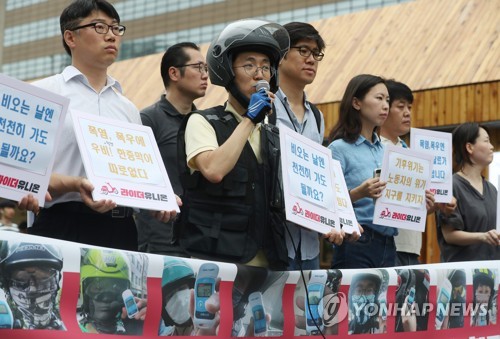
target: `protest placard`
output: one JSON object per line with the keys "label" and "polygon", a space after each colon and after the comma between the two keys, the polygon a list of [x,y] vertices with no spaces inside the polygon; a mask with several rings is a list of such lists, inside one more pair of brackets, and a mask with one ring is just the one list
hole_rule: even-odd
{"label": "protest placard", "polygon": [[45,198],[53,166],[56,147],[59,142],[61,130],[59,127],[63,124],[69,103],[69,99],[10,77],[0,74],[0,196],[17,201],[28,194],[33,194],[38,200],[40,206],[44,206]]}
{"label": "protest placard", "polygon": [[110,199],[120,205],[155,210],[179,210],[172,187],[151,128],[146,126],[105,118],[72,109],[71,114],[78,143],[87,176],[96,188],[92,191],[93,200]]}
{"label": "protest placard", "polygon": [[452,187],[452,134],[450,133],[413,128],[411,128],[410,146],[414,151],[419,151],[433,155],[433,164],[432,168],[431,181],[429,186],[429,190],[434,193],[435,203],[447,203],[451,202],[453,194]]}
{"label": "protest placard", "polygon": [[335,187],[336,199],[336,209],[339,220],[340,226],[345,232],[350,234],[356,231],[359,233],[359,229],[358,224],[352,203],[350,199],[349,192],[345,181],[340,162],[334,159],[331,159],[334,183]]}
{"label": "protest placard", "polygon": [[[287,220],[321,233],[329,233],[333,227],[340,231],[339,208],[339,202],[342,202],[342,214],[346,228],[346,232],[350,233],[358,228],[355,217],[351,213],[352,205],[349,210],[350,200],[346,196],[347,188],[342,184],[343,176],[341,171],[335,171],[331,151],[319,144],[314,142],[290,129],[283,126],[280,129],[280,139],[282,168],[286,215]],[[335,181],[336,175],[338,179],[337,185]],[[337,191],[341,192],[337,198]]]}
{"label": "protest placard", "polygon": [[427,213],[426,206],[425,191],[428,187],[430,183],[433,155],[391,145],[387,145],[384,155],[383,164],[381,174],[381,180],[387,183],[386,187],[382,192],[382,196],[376,200],[373,223],[376,224],[424,232],[425,228],[426,218]]}

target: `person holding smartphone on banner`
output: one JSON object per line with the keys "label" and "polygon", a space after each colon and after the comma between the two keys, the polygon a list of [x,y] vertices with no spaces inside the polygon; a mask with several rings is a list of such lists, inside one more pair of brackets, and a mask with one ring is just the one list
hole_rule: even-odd
{"label": "person holding smartphone on banner", "polygon": [[388,267],[394,266],[396,253],[394,237],[398,233],[396,228],[373,224],[374,199],[379,198],[386,185],[379,177],[374,177],[374,170],[382,166],[384,148],[375,130],[384,123],[388,115],[389,105],[389,95],[384,79],[378,76],[366,74],[362,74],[352,78],[348,84],[340,105],[340,111],[339,120],[330,133],[329,138],[331,143],[328,147],[332,153],[332,157],[340,162],[357,220],[362,227],[364,232],[356,242],[345,242],[340,246],[336,246],[333,253],[332,268],[365,268]]}
{"label": "person holding smartphone on banner", "polygon": [[124,255],[118,251],[94,249],[82,249],[80,273],[80,299],[81,303],[78,314],[78,320],[80,328],[83,333],[96,333],[136,335],[141,334],[147,310],[147,300],[133,295],[131,291],[130,270],[129,264]]}

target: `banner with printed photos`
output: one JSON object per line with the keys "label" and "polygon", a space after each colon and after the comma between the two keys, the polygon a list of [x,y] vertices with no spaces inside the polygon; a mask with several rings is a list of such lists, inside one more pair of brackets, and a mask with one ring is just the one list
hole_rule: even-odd
{"label": "banner with printed photos", "polygon": [[101,248],[45,238],[4,232],[0,236],[0,337],[5,338],[90,338],[92,333],[99,338],[116,338],[117,334],[135,338],[154,338],[164,336],[194,336],[207,338],[262,337],[300,338],[306,336],[336,338],[364,338],[373,333],[378,338],[441,338],[500,337],[500,327],[498,323],[498,296],[500,265],[499,261],[488,261],[425,265],[379,269],[296,271],[272,271],[254,267]]}

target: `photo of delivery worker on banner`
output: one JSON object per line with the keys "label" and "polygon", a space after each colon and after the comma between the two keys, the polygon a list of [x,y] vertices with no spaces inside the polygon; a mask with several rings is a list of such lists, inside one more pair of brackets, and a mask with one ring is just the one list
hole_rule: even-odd
{"label": "photo of delivery worker on banner", "polygon": [[436,311],[435,328],[438,330],[452,328],[464,328],[464,315],[466,308],[466,274],[464,269],[444,269],[442,270],[437,270],[437,288]]}
{"label": "photo of delivery worker on banner", "polygon": [[397,277],[398,283],[395,298],[397,307],[395,332],[405,332],[426,331],[428,323],[429,311],[428,307],[429,303],[429,294],[430,278],[428,270],[416,269],[397,269]]}
{"label": "photo of delivery worker on banner", "polygon": [[497,281],[498,273],[497,269],[490,269],[482,268],[482,269],[473,269],[473,305],[471,317],[471,326],[481,326],[496,325],[497,321],[497,315],[498,279]]}
{"label": "photo of delivery worker on banner", "polygon": [[283,271],[272,271],[262,268],[243,265],[237,265],[237,274],[234,282],[232,295],[233,309],[233,321],[232,336],[239,337],[276,336],[282,336],[284,323],[282,304],[283,289],[290,273]]}
{"label": "photo of delivery worker on banner", "polygon": [[2,314],[8,315],[8,322],[2,321],[2,328],[29,329],[66,330],[60,316],[60,290],[62,283],[62,273],[63,259],[60,249],[52,245],[21,242],[0,241],[0,303]]}
{"label": "photo of delivery worker on banner", "polygon": [[351,279],[348,298],[349,310],[349,334],[365,334],[386,333],[387,307],[386,308],[387,290],[389,279],[389,275],[387,271],[383,269],[370,269],[363,272],[354,274]]}
{"label": "photo of delivery worker on banner", "polygon": [[306,289],[301,277],[297,283],[294,296],[295,306],[295,335],[331,335],[338,334],[338,323],[346,318],[347,314],[347,306],[344,293],[339,293],[339,288],[342,278],[342,272],[339,270],[332,269],[328,270],[316,270],[304,272],[306,279]]}
{"label": "photo of delivery worker on banner", "polygon": [[217,336],[220,320],[220,311],[219,288],[220,283],[219,268],[217,264],[207,262],[203,263],[195,270],[190,262],[181,258],[165,256],[162,277],[162,310],[158,336]]}
{"label": "photo of delivery worker on banner", "polygon": [[80,275],[80,293],[77,306],[77,318],[81,331],[85,333],[96,333],[130,335],[141,335],[146,314],[147,307],[147,278],[148,260],[146,254],[131,254],[116,250],[89,249],[81,248]]}

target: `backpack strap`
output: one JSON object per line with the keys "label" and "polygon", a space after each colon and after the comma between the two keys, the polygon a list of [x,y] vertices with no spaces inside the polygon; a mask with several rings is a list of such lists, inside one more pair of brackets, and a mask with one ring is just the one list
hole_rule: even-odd
{"label": "backpack strap", "polygon": [[[311,108],[312,111],[315,119],[318,131],[318,133],[321,133],[321,119],[320,112],[316,105],[312,104],[311,102],[307,101],[307,102]],[[276,108],[273,102],[272,107],[272,112],[273,113],[268,116],[268,123],[276,126],[277,118]]]}
{"label": "backpack strap", "polygon": [[319,134],[321,131],[321,119],[320,112],[316,105],[308,101],[307,102],[310,106],[316,120],[316,121],[318,132]]}

